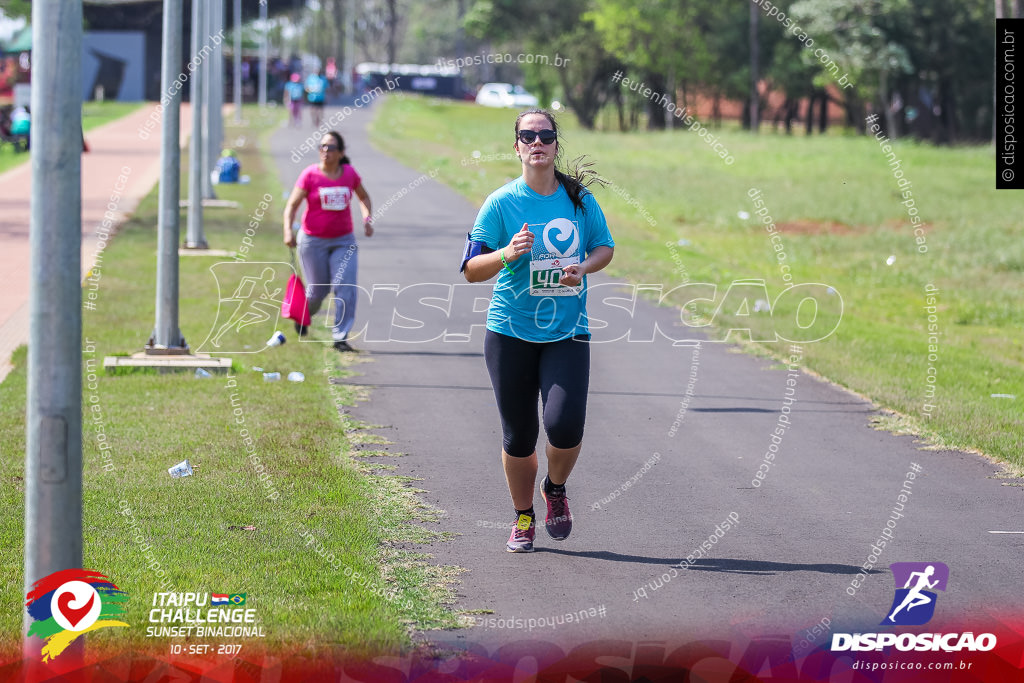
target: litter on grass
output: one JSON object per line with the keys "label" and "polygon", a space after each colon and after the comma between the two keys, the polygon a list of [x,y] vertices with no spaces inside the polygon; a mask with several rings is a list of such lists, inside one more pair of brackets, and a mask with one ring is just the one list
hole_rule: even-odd
{"label": "litter on grass", "polygon": [[186,459],[167,470],[172,478],[179,478],[193,475],[194,469],[188,459]]}

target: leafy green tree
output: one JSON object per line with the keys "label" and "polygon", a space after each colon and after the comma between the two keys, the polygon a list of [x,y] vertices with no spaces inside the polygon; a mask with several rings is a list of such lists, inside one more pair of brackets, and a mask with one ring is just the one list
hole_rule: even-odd
{"label": "leafy green tree", "polygon": [[[887,110],[891,83],[895,74],[911,72],[912,68],[899,27],[902,18],[910,9],[910,0],[802,0],[793,4],[790,9],[793,18],[813,39],[813,48],[801,48],[801,57],[805,65],[816,68],[815,84],[820,90],[831,84],[839,88],[840,95],[837,102],[847,108],[849,123],[863,127],[863,103],[872,101],[878,109]],[[844,75],[854,85],[848,86],[841,80]]]}
{"label": "leafy green tree", "polygon": [[[556,72],[565,100],[584,128],[593,129],[597,114],[610,99],[617,87],[610,79],[621,63],[606,51],[596,33],[592,22],[584,16],[587,6],[586,0],[567,0],[561,3],[538,0],[477,0],[468,8],[464,23],[467,33],[479,39],[506,44],[521,41],[525,52],[547,55],[551,63],[548,67]],[[556,56],[560,61],[558,65],[554,64]]]}
{"label": "leafy green tree", "polygon": [[[964,136],[975,137],[988,135],[991,112],[991,28],[995,10],[989,0],[801,0],[793,4],[790,11],[814,39],[814,47],[822,49],[856,85],[842,90],[840,102],[847,107],[850,118],[862,120],[864,104],[885,115],[887,132],[893,137],[904,130],[937,142],[948,142]],[[815,77],[818,86],[834,81],[834,76],[820,66]],[[813,66],[816,59],[811,49],[801,51],[806,65]]]}
{"label": "leafy green tree", "polygon": [[14,19],[23,18],[27,20],[31,19],[31,3],[27,0],[2,0],[0,3],[0,15],[4,15],[9,18]]}
{"label": "leafy green tree", "polygon": [[[715,30],[721,27],[724,3],[707,0],[646,0],[642,2],[631,2],[627,0],[596,0],[585,16],[592,21],[601,38],[606,50],[622,61],[631,76],[640,79],[658,93],[663,93],[682,110],[686,105],[688,92],[695,88],[706,90],[708,85],[716,81],[715,57],[711,47]],[[666,116],[665,106],[647,99],[641,101],[648,113],[648,128],[662,128],[673,125],[673,118]],[[630,94],[630,98],[636,100],[638,96]]]}

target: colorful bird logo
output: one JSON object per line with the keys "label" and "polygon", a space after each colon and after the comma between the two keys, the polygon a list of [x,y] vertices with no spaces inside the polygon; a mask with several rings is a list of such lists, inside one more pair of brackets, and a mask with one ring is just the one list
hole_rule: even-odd
{"label": "colorful bird logo", "polygon": [[27,596],[26,606],[28,613],[34,620],[27,634],[45,640],[41,653],[43,662],[57,658],[79,635],[106,627],[129,627],[128,623],[118,620],[124,615],[127,595],[101,573],[86,569],[68,569],[54,573],[37,581]]}

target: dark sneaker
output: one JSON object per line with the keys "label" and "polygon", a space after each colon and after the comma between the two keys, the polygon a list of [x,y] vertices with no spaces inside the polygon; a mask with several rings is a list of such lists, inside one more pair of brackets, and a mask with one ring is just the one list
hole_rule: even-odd
{"label": "dark sneaker", "polygon": [[296,332],[298,336],[303,337],[307,335],[308,331],[308,326],[302,325],[298,322],[294,322],[294,327]]}
{"label": "dark sneaker", "polygon": [[348,342],[344,340],[339,340],[334,342],[333,348],[341,352],[355,352],[356,350],[348,344]]}
{"label": "dark sneaker", "polygon": [[561,493],[548,493],[542,482],[541,493],[547,505],[547,512],[545,527],[549,535],[555,540],[563,540],[569,536],[572,529],[572,517],[567,503],[568,499],[563,485]]}
{"label": "dark sneaker", "polygon": [[534,516],[522,512],[518,517],[515,523],[511,534],[507,543],[507,551],[517,553],[533,552],[533,542],[535,538],[535,520]]}

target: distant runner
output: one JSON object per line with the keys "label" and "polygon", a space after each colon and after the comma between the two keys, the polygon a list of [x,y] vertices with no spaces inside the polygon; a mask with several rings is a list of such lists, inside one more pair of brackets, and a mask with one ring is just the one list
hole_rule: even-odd
{"label": "distant runner", "polygon": [[323,75],[319,68],[315,74],[311,74],[306,78],[305,86],[313,127],[320,128],[325,102],[326,91],[328,86],[327,80]]}
{"label": "distant runner", "polygon": [[[359,175],[349,161],[342,136],[337,131],[329,131],[322,136],[319,147],[320,162],[303,169],[285,205],[283,220],[283,241],[289,248],[297,245],[306,283],[306,295],[309,314],[315,316],[329,292],[334,291],[334,322],[332,333],[335,349],[342,352],[354,352],[347,340],[354,324],[358,298],[355,287],[358,264],[358,250],[353,225],[351,206],[353,196],[358,199],[363,216],[364,235],[369,238],[374,234],[371,201]],[[301,228],[296,236],[293,226],[296,213],[304,200],[308,205],[302,215]],[[303,337],[309,330],[295,321],[296,332]]]}
{"label": "distant runner", "polygon": [[301,113],[304,97],[305,89],[301,81],[301,76],[297,73],[292,73],[289,82],[285,84],[284,91],[284,97],[290,113],[289,126],[297,127],[301,127],[302,118]]}
{"label": "distant runner", "polygon": [[532,552],[535,535],[534,490],[538,468],[536,446],[539,433],[537,398],[542,399],[548,470],[540,491],[547,504],[546,529],[554,540],[565,540],[573,529],[565,486],[581,450],[589,382],[590,338],[586,309],[587,274],[601,270],[612,260],[614,244],[602,210],[585,186],[597,178],[596,172],[579,163],[571,176],[555,168],[560,150],[555,119],[549,111],[535,109],[521,113],[516,119],[514,149],[522,164],[522,176],[492,193],[481,208],[467,242],[462,268],[468,282],[481,282],[498,275],[487,317],[484,352],[501,419],[503,434],[502,462],[517,517],[506,547],[509,552]]}

